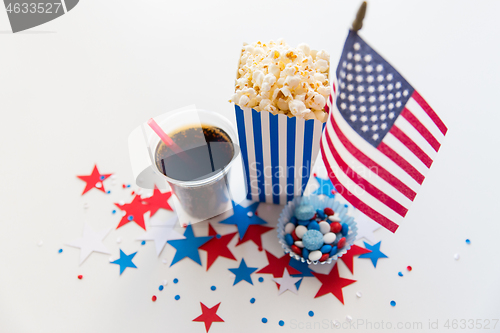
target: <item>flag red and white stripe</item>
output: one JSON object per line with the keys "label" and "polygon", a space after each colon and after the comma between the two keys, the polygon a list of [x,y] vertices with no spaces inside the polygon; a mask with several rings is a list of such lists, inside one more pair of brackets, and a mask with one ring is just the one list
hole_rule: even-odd
{"label": "flag red and white stripe", "polygon": [[329,116],[321,141],[321,152],[331,180],[339,193],[356,208],[389,230],[395,232],[411,205],[444,139],[447,129],[442,121],[416,90],[415,90],[391,128],[376,148],[366,141],[351,127],[338,110],[334,98],[328,98],[327,105]]}

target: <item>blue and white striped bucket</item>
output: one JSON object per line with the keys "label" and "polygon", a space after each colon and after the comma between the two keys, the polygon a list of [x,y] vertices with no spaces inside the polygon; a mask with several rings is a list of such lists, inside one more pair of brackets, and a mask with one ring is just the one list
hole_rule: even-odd
{"label": "blue and white striped bucket", "polygon": [[319,151],[319,145],[324,123],[317,120],[306,120],[299,118],[290,118],[283,114],[275,115],[265,111],[259,112],[253,109],[241,107],[235,105],[238,134],[248,192],[247,199],[257,201],[283,205],[297,196],[301,196],[307,184]]}

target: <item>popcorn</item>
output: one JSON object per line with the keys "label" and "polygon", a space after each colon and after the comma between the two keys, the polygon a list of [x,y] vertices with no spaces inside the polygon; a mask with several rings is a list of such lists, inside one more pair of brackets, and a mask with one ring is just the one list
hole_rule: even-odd
{"label": "popcorn", "polygon": [[283,39],[266,43],[259,42],[243,46],[235,87],[235,92],[230,101],[242,107],[249,107],[259,111],[266,111],[275,114],[285,114],[290,117],[298,117],[306,119],[317,119],[323,122],[326,121],[327,115],[324,109],[327,100],[332,91],[329,80],[329,54],[323,50],[319,51],[313,50],[306,44],[300,44],[295,49],[286,44]]}

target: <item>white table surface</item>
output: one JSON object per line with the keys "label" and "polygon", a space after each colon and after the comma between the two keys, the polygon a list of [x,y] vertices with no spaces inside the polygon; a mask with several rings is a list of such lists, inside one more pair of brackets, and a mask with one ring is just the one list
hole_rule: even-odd
{"label": "white table surface", "polygon": [[[204,324],[191,321],[201,314],[200,301],[210,307],[221,302],[218,313],[226,323],[214,323],[209,332],[250,332],[309,331],[292,327],[292,320],[303,323],[335,319],[343,323],[347,317],[375,322],[423,322],[423,328],[403,330],[410,332],[427,332],[429,320],[442,326],[447,319],[500,319],[500,270],[497,244],[500,227],[497,209],[499,201],[498,153],[500,113],[497,106],[500,50],[499,1],[371,1],[361,35],[408,79],[435,109],[449,128],[446,140],[413,205],[396,234],[380,229],[375,233],[389,259],[380,259],[376,270],[369,260],[354,259],[354,276],[340,263],[340,276],[358,281],[344,289],[345,306],[330,294],[313,299],[321,283],[312,277],[302,283],[297,296],[289,292],[279,296],[270,275],[252,274],[254,285],[242,282],[232,287],[233,276],[226,268],[236,267],[243,256],[249,266],[263,268],[268,262],[252,242],[235,248],[236,238],[229,245],[239,262],[219,258],[206,274],[206,253],[200,250],[203,267],[187,259],[168,268],[176,250],[168,244],[158,259],[152,241],[143,246],[136,239],[144,232],[133,223],[114,231],[120,217],[111,214],[114,202],[131,200],[130,191],[121,189],[121,184],[132,182],[126,139],[131,130],[150,117],[190,104],[222,113],[234,122],[233,106],[229,104],[241,42],[282,38],[292,45],[307,41],[312,48],[329,50],[335,68],[349,27],[359,5],[358,1],[182,1],[86,1],[61,18],[22,33],[11,34],[6,12],[0,9],[0,187],[0,332],[205,332]],[[63,245],[81,236],[85,220],[96,230],[114,228],[103,242],[117,259],[121,247],[127,254],[138,251],[134,261],[139,269],[127,269],[120,277],[117,266],[109,264],[109,255],[95,253],[79,266],[79,250]],[[103,173],[114,172],[119,178],[108,196],[94,189],[81,197],[84,184],[75,176],[89,174],[95,162]],[[277,256],[281,255],[274,231],[264,235],[264,247]],[[262,204],[258,212],[272,224],[281,208]],[[170,281],[165,290],[158,293],[158,286],[164,278]],[[195,227],[196,236],[206,235],[206,228]],[[314,318],[307,317],[308,310],[315,310]],[[407,265],[414,266],[411,274],[405,271]],[[174,277],[181,279],[177,286],[171,282]],[[251,296],[258,300],[254,305],[248,303]],[[258,275],[265,278],[264,284],[257,282]],[[150,301],[153,294],[159,295],[157,302]],[[398,301],[395,307],[388,305],[391,299]],[[263,316],[270,320],[267,324],[260,323]],[[364,294],[359,300],[355,295],[358,290]],[[277,326],[280,319],[285,321],[285,327]],[[453,259],[455,253],[462,255],[459,261]],[[462,331],[485,331],[477,328]],[[178,293],[182,300],[172,299]]]}

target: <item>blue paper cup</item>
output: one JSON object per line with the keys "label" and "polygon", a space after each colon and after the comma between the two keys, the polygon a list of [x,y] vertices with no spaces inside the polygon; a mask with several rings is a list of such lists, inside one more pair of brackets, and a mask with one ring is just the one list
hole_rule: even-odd
{"label": "blue paper cup", "polygon": [[[356,239],[357,233],[357,225],[352,216],[347,215],[348,209],[336,199],[325,196],[310,195],[306,197],[297,197],[288,203],[282,211],[279,218],[277,227],[278,231],[278,239],[285,253],[287,253],[296,260],[310,264],[329,264],[334,262],[349,250]],[[346,245],[334,255],[323,262],[317,261],[312,261],[306,258],[300,256],[293,252],[285,240],[285,226],[294,215],[295,208],[301,204],[314,206],[314,209],[322,209],[329,207],[339,214],[342,223],[346,223],[349,227],[349,231],[346,237]]]}

